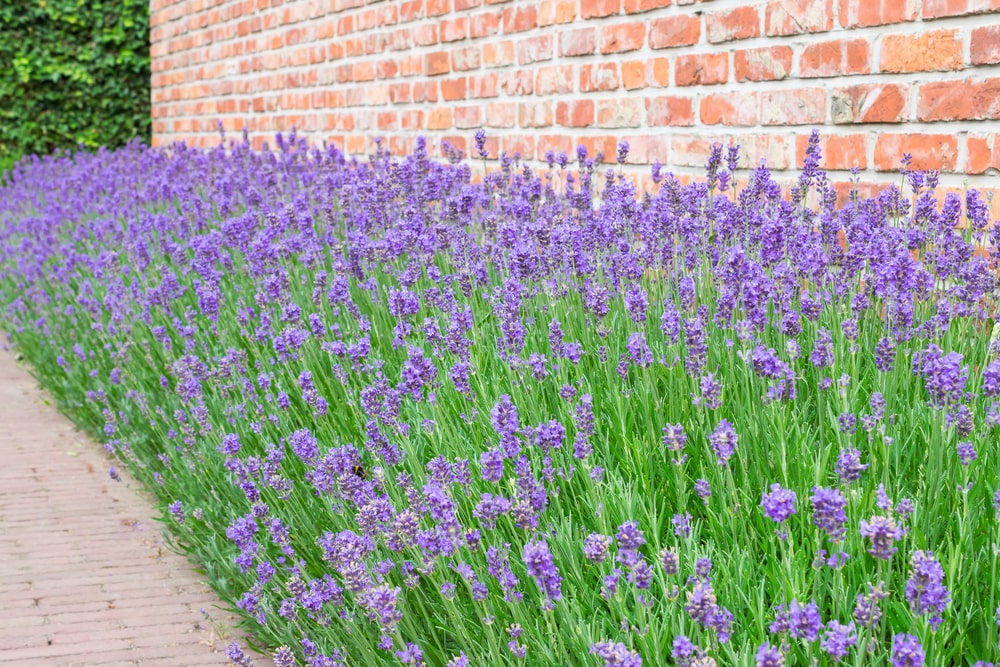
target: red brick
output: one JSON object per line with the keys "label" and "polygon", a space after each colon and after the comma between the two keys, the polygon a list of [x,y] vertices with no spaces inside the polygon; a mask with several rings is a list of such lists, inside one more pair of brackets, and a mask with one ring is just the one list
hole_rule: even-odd
{"label": "red brick", "polygon": [[398,112],[391,111],[377,113],[377,128],[381,131],[398,129]]}
{"label": "red brick", "polygon": [[606,162],[616,154],[617,146],[617,137],[604,135],[605,136],[587,136],[580,138],[579,143],[587,148],[588,155],[594,158],[596,163]]}
{"label": "red brick", "polygon": [[539,27],[544,27],[559,24],[571,23],[576,17],[576,4],[575,0],[540,0],[538,11],[538,23]]}
{"label": "red brick", "polygon": [[537,139],[537,148],[536,159],[541,160],[545,160],[545,153],[551,151],[557,156],[560,152],[564,153],[568,156],[574,153],[575,147],[572,138],[562,134],[558,135],[540,135]]}
{"label": "red brick", "polygon": [[996,64],[1000,62],[1000,24],[976,28],[971,32],[970,59],[972,65]]}
{"label": "red brick", "polygon": [[458,72],[478,69],[481,65],[481,51],[479,47],[472,46],[455,49],[451,54],[451,60],[452,71]]}
{"label": "red brick", "polygon": [[498,76],[494,73],[489,73],[469,78],[469,98],[490,98],[497,97],[498,93]]}
{"label": "red brick", "polygon": [[724,53],[716,53],[712,54],[692,55],[682,55],[675,60],[674,75],[674,81],[677,86],[705,85],[725,83],[728,78],[728,55]]}
{"label": "red brick", "polygon": [[454,11],[457,12],[463,11],[474,8],[480,7],[482,4],[482,0],[454,0]]}
{"label": "red brick", "polygon": [[734,66],[736,82],[778,80],[786,78],[791,71],[792,65],[792,48],[787,46],[775,46],[741,50],[734,52]]}
{"label": "red brick", "polygon": [[914,34],[884,36],[882,40],[880,66],[881,72],[902,73],[928,71],[955,70],[962,69],[963,64],[962,53],[962,43],[957,34],[957,30],[952,29]]}
{"label": "red brick", "polygon": [[761,93],[761,122],[765,125],[787,125],[822,124],[825,118],[826,96],[823,88],[806,88],[793,90],[769,91]]}
{"label": "red brick", "polygon": [[632,51],[642,48],[646,34],[646,25],[642,21],[601,27],[600,50],[602,54],[618,53]]}
{"label": "red brick", "polygon": [[544,34],[520,40],[516,45],[516,49],[518,56],[518,65],[525,65],[537,62],[551,60],[553,56],[553,38],[551,34]]}
{"label": "red brick", "polygon": [[653,49],[673,48],[681,46],[690,46],[699,42],[701,31],[701,23],[700,18],[696,16],[679,15],[652,21],[650,25],[649,36],[649,46]]}
{"label": "red brick", "polygon": [[535,83],[535,94],[540,96],[556,94],[567,94],[573,92],[573,67],[570,65],[557,65],[559,66],[540,67],[537,72]]}
{"label": "red brick", "polygon": [[395,83],[390,86],[389,94],[390,102],[393,104],[403,104],[411,102],[411,85],[408,83]]}
{"label": "red brick", "polygon": [[444,74],[450,72],[450,58],[448,52],[444,51],[438,51],[426,55],[424,59],[424,73],[429,76]]}
{"label": "red brick", "polygon": [[770,36],[785,36],[806,33],[822,32],[832,30],[834,14],[832,0],[777,0],[767,4],[765,12],[765,35]]}
{"label": "red brick", "polygon": [[653,58],[646,60],[626,61],[621,64],[622,85],[627,90],[633,90],[649,86],[666,87],[669,83],[669,60],[665,58]]}
{"label": "red brick", "polygon": [[527,69],[521,69],[514,71],[506,71],[502,73],[498,79],[500,89],[509,96],[530,95],[533,93],[533,80],[532,71]]}
{"label": "red brick", "polygon": [[515,135],[513,136],[505,136],[501,138],[502,150],[510,156],[531,158],[534,154],[535,150],[535,140],[533,136],[527,135]]}
{"label": "red brick", "polygon": [[756,92],[735,92],[723,94],[704,96],[700,102],[700,122],[706,125],[752,126],[758,124],[758,97]]}
{"label": "red brick", "polygon": [[638,127],[642,124],[643,110],[643,103],[641,99],[635,98],[624,98],[622,99],[612,99],[598,100],[596,108],[596,126],[604,128],[625,128]]}
{"label": "red brick", "polygon": [[584,19],[599,18],[619,14],[621,10],[621,0],[580,0],[581,16]]}
{"label": "red brick", "polygon": [[514,42],[508,41],[489,43],[484,45],[482,53],[483,64],[488,68],[497,67],[506,67],[515,63],[515,53]]}
{"label": "red brick", "polygon": [[438,16],[446,14],[450,11],[450,0],[425,0],[426,11],[426,15],[430,17]]}
{"label": "red brick", "polygon": [[471,39],[477,39],[498,34],[501,17],[500,12],[493,12],[479,13],[470,18],[470,28],[469,35]]}
{"label": "red brick", "polygon": [[441,92],[442,98],[446,101],[453,101],[464,100],[466,97],[467,85],[467,81],[465,77],[454,79],[441,80]]}
{"label": "red brick", "polygon": [[856,86],[834,89],[831,95],[831,119],[834,124],[863,123],[897,123],[909,120],[908,105],[910,94],[910,84],[862,84]]}
{"label": "red brick", "polygon": [[495,102],[487,105],[486,110],[486,124],[489,127],[504,128],[510,128],[514,127],[516,118],[516,104],[511,102]]}
{"label": "red brick", "polygon": [[556,110],[556,123],[561,126],[566,127],[586,127],[593,124],[595,117],[595,112],[594,103],[591,99],[583,100],[561,101],[557,103]]}
{"label": "red brick", "polygon": [[923,0],[921,15],[923,19],[929,19],[989,12],[1000,10],[1000,2],[996,0]]}
{"label": "red brick", "polygon": [[922,122],[969,120],[993,120],[1000,119],[1000,78],[977,80],[962,79],[964,80],[932,82],[921,84],[918,91],[917,119]]}
{"label": "red brick", "polygon": [[647,124],[654,127],[665,126],[690,126],[694,124],[693,104],[691,98],[672,96],[657,96],[645,98]]}
{"label": "red brick", "polygon": [[916,0],[839,0],[839,21],[842,28],[851,28],[883,25],[915,20],[917,16],[916,5]]}
{"label": "red brick", "polygon": [[760,35],[760,17],[755,6],[746,5],[730,10],[710,13],[706,14],[706,28],[707,38],[710,43],[719,43],[756,37]]}
{"label": "red brick", "polygon": [[620,84],[618,72],[618,66],[616,62],[605,62],[593,65],[585,65],[580,68],[579,79],[580,92],[590,92],[616,90]]}
{"label": "red brick", "polygon": [[624,5],[623,9],[626,14],[633,14],[645,12],[669,6],[673,4],[672,0],[624,0]]}
{"label": "red brick", "polygon": [[537,11],[536,7],[529,5],[510,7],[504,9],[502,23],[503,32],[507,34],[525,31],[537,27]]}
{"label": "red brick", "polygon": [[[821,165],[824,169],[835,170],[848,170],[852,168],[867,169],[866,136],[861,133],[841,136],[831,135],[821,135],[820,146],[822,157]],[[804,164],[806,149],[809,137],[804,134],[797,134],[796,139],[796,165]]]}
{"label": "red brick", "polygon": [[429,130],[439,130],[450,129],[452,126],[453,112],[451,107],[437,107],[429,111],[426,118],[425,128]]}
{"label": "red brick", "polygon": [[447,19],[440,22],[438,30],[441,42],[451,42],[465,39],[468,34],[469,24],[468,18],[462,17],[454,19]]}
{"label": "red brick", "polygon": [[531,101],[518,104],[518,125],[522,128],[531,128],[550,127],[553,123],[553,112],[552,103],[547,101]]}
{"label": "red brick", "polygon": [[800,78],[834,77],[855,74],[870,73],[869,63],[870,59],[869,44],[867,39],[856,39],[854,40],[832,40],[808,45],[803,51],[799,61]]}
{"label": "red brick", "polygon": [[949,134],[937,134],[915,133],[898,134],[880,133],[877,138],[875,148],[874,168],[878,171],[898,171],[901,159],[905,152],[912,155],[911,169],[954,171],[957,161],[959,140],[956,136]]}
{"label": "red brick", "polygon": [[430,102],[436,102],[438,98],[438,88],[435,82],[431,81],[420,81],[413,84],[413,100],[415,103]]}
{"label": "red brick", "polygon": [[967,156],[964,169],[967,173],[974,174],[989,173],[993,175],[1000,175],[1000,134],[995,133],[980,135],[970,135],[967,139]]}
{"label": "red brick", "polygon": [[596,49],[596,30],[592,28],[582,28],[580,29],[568,30],[561,33],[560,42],[560,55],[566,57],[589,55],[595,53]]}

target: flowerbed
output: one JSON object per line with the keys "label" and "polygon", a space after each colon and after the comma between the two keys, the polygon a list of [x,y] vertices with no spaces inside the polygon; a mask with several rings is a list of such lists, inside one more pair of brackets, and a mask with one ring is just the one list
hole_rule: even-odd
{"label": "flowerbed", "polygon": [[363,162],[279,136],[277,152],[254,153],[245,142],[208,152],[141,148],[25,161],[0,193],[0,294],[5,328],[67,414],[98,437],[158,497],[173,541],[204,566],[216,591],[238,608],[280,666],[304,665],[956,665],[997,659],[1000,358],[994,327],[997,236],[976,191],[935,199],[935,174],[903,170],[907,187],[838,207],[822,171],[815,134],[798,185],[786,198],[763,165],[735,181],[736,149],[713,151],[704,181],[686,185],[654,168],[655,191],[638,196],[629,180],[584,154],[554,157],[541,173],[504,156],[480,183],[458,156],[438,164],[421,150],[399,161],[380,151]]}

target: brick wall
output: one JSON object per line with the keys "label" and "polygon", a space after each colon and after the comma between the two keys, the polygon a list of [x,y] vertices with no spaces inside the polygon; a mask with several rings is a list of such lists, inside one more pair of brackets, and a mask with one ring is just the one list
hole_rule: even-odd
{"label": "brick wall", "polygon": [[858,166],[870,181],[890,178],[904,152],[912,153],[915,167],[942,169],[942,185],[993,189],[1000,180],[1000,0],[789,0],[736,2],[680,0],[331,0],[151,0],[153,142],[162,145],[181,139],[202,146],[218,144],[218,119],[229,132],[249,128],[257,144],[293,127],[317,143],[325,138],[352,153],[367,152],[372,137],[382,136],[396,152],[410,149],[417,134],[424,134],[435,151],[443,139],[468,151],[476,128],[486,127],[494,156],[500,150],[541,159],[548,150],[572,152],[579,142],[613,157],[616,140],[628,139],[632,147],[628,162],[643,165],[658,159],[677,174],[700,172],[712,141],[740,142],[751,163],[765,157],[772,168],[795,174],[811,127],[823,129],[825,165],[840,180]]}

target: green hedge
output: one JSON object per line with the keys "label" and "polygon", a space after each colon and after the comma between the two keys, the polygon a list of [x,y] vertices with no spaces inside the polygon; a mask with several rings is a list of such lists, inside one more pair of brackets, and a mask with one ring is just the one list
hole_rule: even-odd
{"label": "green hedge", "polygon": [[0,174],[21,156],[32,153],[45,154],[57,148],[119,146],[136,136],[148,142],[150,129],[149,9],[147,0],[1,0],[0,5]]}

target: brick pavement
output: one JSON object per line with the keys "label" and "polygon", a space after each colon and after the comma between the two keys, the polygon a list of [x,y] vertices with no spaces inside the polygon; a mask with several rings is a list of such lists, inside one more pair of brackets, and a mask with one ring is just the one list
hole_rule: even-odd
{"label": "brick pavement", "polygon": [[[224,652],[227,643],[242,636],[234,630],[235,618],[220,608],[218,598],[182,556],[167,550],[149,504],[123,472],[123,483],[109,479],[108,469],[112,462],[100,446],[77,432],[69,421],[45,402],[48,397],[9,351],[0,350],[0,663],[6,667],[134,666],[177,667],[229,664]],[[274,667],[270,660],[254,656],[256,667]]]}

